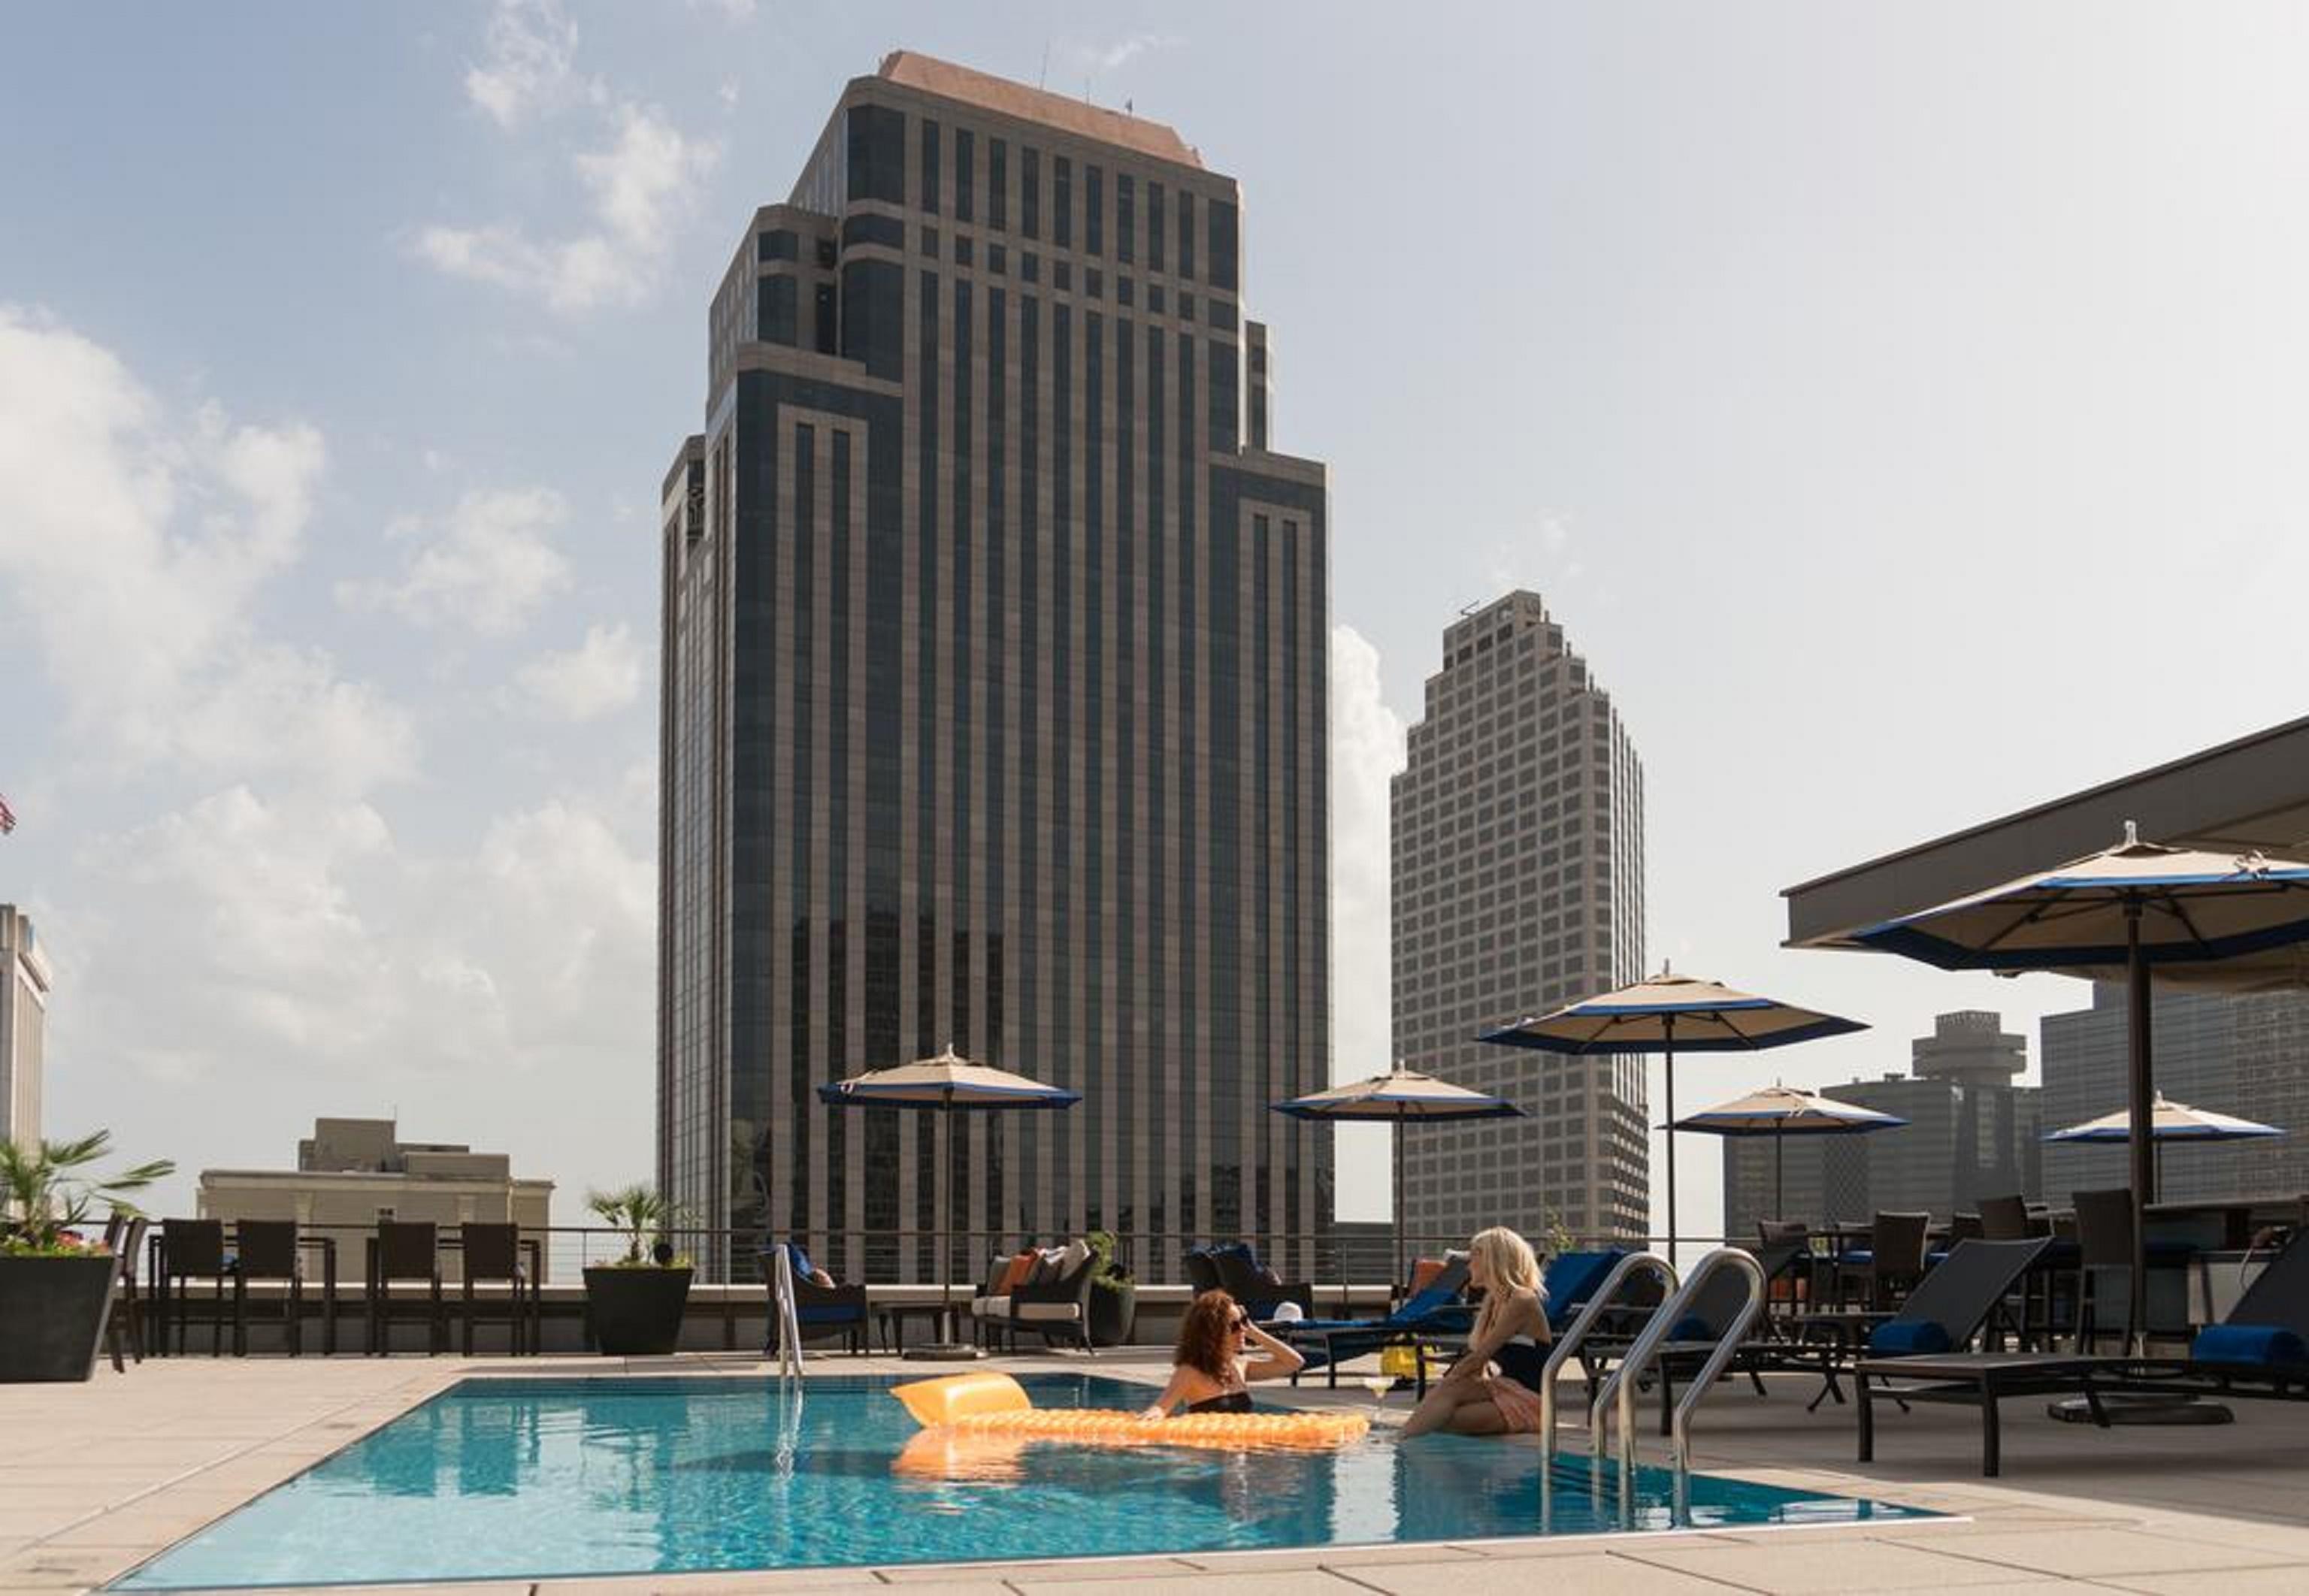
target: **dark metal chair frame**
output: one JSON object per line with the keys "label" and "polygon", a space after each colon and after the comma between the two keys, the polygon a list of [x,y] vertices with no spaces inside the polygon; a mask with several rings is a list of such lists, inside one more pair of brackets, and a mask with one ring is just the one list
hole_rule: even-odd
{"label": "dark metal chair frame", "polygon": [[[184,1356],[193,1300],[189,1283],[195,1279],[212,1281],[214,1289],[207,1317],[212,1328],[212,1356],[222,1356],[228,1308],[227,1286],[232,1275],[225,1247],[223,1222],[216,1220],[178,1219],[162,1222],[163,1281],[176,1330],[176,1355]],[[162,1324],[162,1343],[166,1345],[168,1324]]]}
{"label": "dark metal chair frame", "polygon": [[138,1258],[151,1223],[145,1216],[116,1212],[108,1222],[105,1240],[116,1261],[116,1284],[107,1321],[106,1336],[110,1360],[117,1372],[125,1372],[124,1340],[136,1362],[143,1362],[146,1353],[142,1298],[138,1282]]}
{"label": "dark metal chair frame", "polygon": [[283,1319],[290,1356],[300,1355],[303,1311],[303,1272],[298,1224],[293,1221],[241,1220],[235,1224],[234,1309],[235,1356],[246,1356],[249,1308],[247,1288],[252,1281],[283,1281]]}
{"label": "dark metal chair frame", "polygon": [[488,1300],[474,1292],[477,1283],[504,1281],[509,1285],[505,1320],[508,1326],[511,1355],[519,1356],[536,1348],[532,1335],[535,1290],[522,1263],[520,1227],[513,1223],[467,1221],[459,1226],[460,1310],[463,1355],[474,1356],[476,1328]]}
{"label": "dark metal chair frame", "polygon": [[431,1290],[428,1314],[428,1356],[439,1353],[445,1340],[442,1281],[438,1256],[438,1229],[435,1221],[381,1220],[370,1242],[368,1315],[370,1354],[390,1356],[391,1331],[394,1317],[392,1287],[395,1280],[427,1280]]}

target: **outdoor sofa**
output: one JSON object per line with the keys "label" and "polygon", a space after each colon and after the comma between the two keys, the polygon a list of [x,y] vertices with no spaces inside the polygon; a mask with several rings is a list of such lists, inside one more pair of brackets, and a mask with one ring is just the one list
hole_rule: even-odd
{"label": "outdoor sofa", "polygon": [[1054,1346],[1063,1340],[1094,1356],[1088,1326],[1094,1259],[1086,1240],[1077,1238],[1059,1247],[1034,1249],[995,1259],[985,1286],[972,1300],[971,1312],[980,1343],[992,1347],[1001,1338],[1014,1352],[1020,1332],[1041,1335],[1046,1346]]}

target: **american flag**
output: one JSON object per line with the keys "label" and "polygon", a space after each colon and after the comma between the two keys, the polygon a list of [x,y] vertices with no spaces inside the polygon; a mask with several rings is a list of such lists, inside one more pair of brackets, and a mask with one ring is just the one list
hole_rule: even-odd
{"label": "american flag", "polygon": [[0,835],[13,832],[16,823],[16,817],[7,805],[4,797],[0,797]]}

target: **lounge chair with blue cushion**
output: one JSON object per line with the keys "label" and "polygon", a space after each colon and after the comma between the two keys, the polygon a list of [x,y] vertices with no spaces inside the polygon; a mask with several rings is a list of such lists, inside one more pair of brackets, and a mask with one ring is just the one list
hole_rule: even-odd
{"label": "lounge chair with blue cushion", "polygon": [[864,1284],[826,1286],[814,1281],[815,1268],[806,1249],[800,1242],[788,1242],[763,1249],[759,1254],[764,1281],[771,1296],[771,1321],[765,1357],[775,1357],[777,1342],[774,1274],[774,1256],[782,1247],[791,1262],[796,1317],[800,1337],[804,1343],[841,1334],[852,1355],[861,1355],[868,1350],[868,1295]]}
{"label": "lounge chair with blue cushion", "polygon": [[1302,1374],[1324,1367],[1329,1386],[1336,1387],[1338,1363],[1397,1344],[1415,1344],[1422,1337],[1465,1335],[1472,1326],[1474,1309],[1462,1299],[1469,1275],[1463,1257],[1450,1262],[1429,1284],[1405,1299],[1400,1307],[1383,1318],[1367,1320],[1304,1319],[1278,1325],[1276,1330],[1306,1359],[1304,1366],[1292,1376],[1294,1385]]}
{"label": "lounge chair with blue cushion", "polygon": [[2198,1331],[2185,1359],[2118,1359],[2098,1366],[2091,1384],[2099,1391],[2183,1393],[2188,1394],[2276,1400],[2309,1400],[2309,1230],[2296,1233],[2252,1282],[2223,1321]]}

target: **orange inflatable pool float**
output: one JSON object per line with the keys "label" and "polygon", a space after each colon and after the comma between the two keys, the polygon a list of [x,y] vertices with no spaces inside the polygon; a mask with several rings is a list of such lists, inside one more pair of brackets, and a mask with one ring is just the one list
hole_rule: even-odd
{"label": "orange inflatable pool float", "polygon": [[1358,1413],[1321,1411],[1187,1414],[1167,1419],[1146,1419],[1137,1412],[1107,1410],[1034,1408],[1024,1389],[1009,1376],[989,1372],[953,1376],[893,1387],[892,1393],[923,1427],[950,1440],[1042,1440],[1079,1445],[1180,1446],[1223,1449],[1270,1448],[1324,1451],[1352,1444],[1368,1433],[1368,1419]]}

